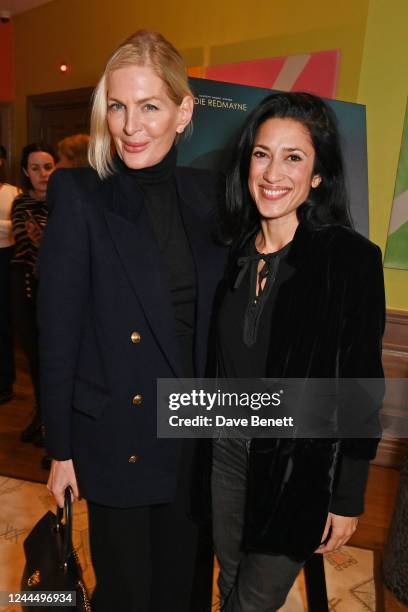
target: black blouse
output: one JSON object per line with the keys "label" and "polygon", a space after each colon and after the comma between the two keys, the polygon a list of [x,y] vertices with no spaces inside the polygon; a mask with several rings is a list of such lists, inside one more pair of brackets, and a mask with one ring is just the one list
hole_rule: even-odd
{"label": "black blouse", "polygon": [[238,263],[241,269],[234,285],[226,294],[219,310],[217,322],[218,372],[221,378],[257,378],[266,376],[266,363],[269,350],[270,322],[279,284],[279,264],[287,255],[290,248],[290,243],[278,252],[266,255],[261,274],[266,280],[263,290],[256,293],[258,261],[262,260],[262,254],[257,253],[254,244],[249,247],[243,257],[239,258]]}

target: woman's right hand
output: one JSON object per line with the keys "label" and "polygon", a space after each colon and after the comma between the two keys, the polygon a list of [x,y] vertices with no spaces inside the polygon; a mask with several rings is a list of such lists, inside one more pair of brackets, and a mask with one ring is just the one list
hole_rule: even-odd
{"label": "woman's right hand", "polygon": [[33,221],[28,220],[25,223],[25,227],[27,235],[30,241],[37,247],[39,247],[42,238],[43,232],[42,228],[32,222]]}
{"label": "woman's right hand", "polygon": [[74,501],[79,499],[79,494],[77,482],[72,459],[61,461],[52,459],[52,463],[49,478],[47,484],[48,490],[53,494],[57,504],[60,508],[64,508],[64,494],[66,487],[71,486]]}

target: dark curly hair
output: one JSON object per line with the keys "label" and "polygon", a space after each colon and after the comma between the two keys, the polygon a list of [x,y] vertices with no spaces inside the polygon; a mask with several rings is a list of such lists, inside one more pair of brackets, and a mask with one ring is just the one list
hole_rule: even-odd
{"label": "dark curly hair", "polygon": [[315,227],[337,224],[352,227],[344,175],[344,170],[336,117],[334,113],[322,99],[309,93],[281,92],[267,97],[253,110],[247,119],[239,135],[234,156],[227,177],[227,184],[225,208],[222,213],[222,241],[239,249],[259,228],[259,217],[248,187],[248,176],[253,147],[258,128],[267,120],[273,118],[287,118],[300,122],[309,132],[315,152],[315,160],[313,174],[319,174],[322,180],[317,188],[311,189],[307,199],[297,210],[299,222]]}

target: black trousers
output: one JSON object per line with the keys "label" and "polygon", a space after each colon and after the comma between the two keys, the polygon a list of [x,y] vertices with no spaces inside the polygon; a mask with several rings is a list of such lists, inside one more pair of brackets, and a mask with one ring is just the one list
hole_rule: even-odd
{"label": "black trousers", "polygon": [[176,498],[173,503],[121,509],[102,506],[88,501],[90,541],[92,560],[97,582],[92,601],[94,612],[111,612],[116,609],[125,612],[210,612],[211,606],[213,557],[210,528],[198,527],[188,515],[192,464],[185,454]]}
{"label": "black trousers", "polygon": [[0,391],[12,389],[15,378],[15,367],[12,328],[11,305],[10,261],[15,247],[7,247],[5,248],[0,248]]}
{"label": "black trousers", "polygon": [[31,273],[23,264],[12,264],[11,269],[12,303],[12,312],[15,331],[19,342],[27,359],[29,367],[38,411],[40,411],[40,392],[39,369],[38,340],[38,332],[36,320],[36,282]]}

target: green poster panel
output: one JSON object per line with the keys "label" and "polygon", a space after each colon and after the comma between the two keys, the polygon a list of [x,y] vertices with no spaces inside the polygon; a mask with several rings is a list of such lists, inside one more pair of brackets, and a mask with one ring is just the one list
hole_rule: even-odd
{"label": "green poster panel", "polygon": [[384,266],[391,268],[408,269],[408,104],[407,104],[400,154],[395,187],[394,197],[389,228],[384,262]]}

